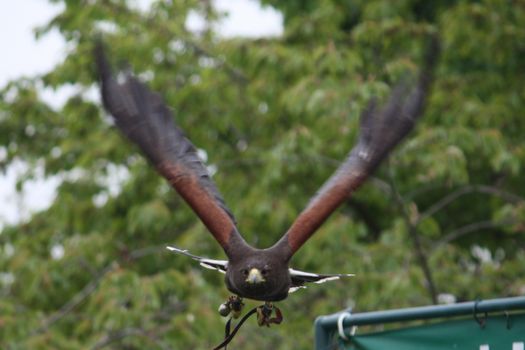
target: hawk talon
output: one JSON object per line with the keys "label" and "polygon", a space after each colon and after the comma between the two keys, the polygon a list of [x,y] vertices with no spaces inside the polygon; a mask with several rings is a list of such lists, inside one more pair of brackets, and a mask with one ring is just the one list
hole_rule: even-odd
{"label": "hawk talon", "polygon": [[[272,324],[280,324],[283,320],[282,311],[271,303],[267,302],[257,308],[257,321],[259,326],[266,325],[268,328]],[[275,309],[275,317],[271,317],[274,311]]]}

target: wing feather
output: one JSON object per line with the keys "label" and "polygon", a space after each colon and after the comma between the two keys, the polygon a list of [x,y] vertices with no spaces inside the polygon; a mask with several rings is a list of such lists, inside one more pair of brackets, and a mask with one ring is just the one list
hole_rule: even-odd
{"label": "wing feather", "polygon": [[290,268],[289,270],[290,276],[292,281],[291,288],[303,288],[305,283],[310,283],[321,284],[329,281],[336,280],[346,277],[352,277],[356,275],[352,274],[319,274],[313,273],[297,270]]}
{"label": "wing feather", "polygon": [[159,94],[151,91],[129,72],[123,74],[123,81],[119,82],[112,73],[110,65],[106,57],[101,42],[96,47],[95,54],[101,85],[103,104],[113,117],[116,125],[128,139],[137,145],[151,163],[169,182],[193,209],[225,251],[232,234],[240,237],[234,216],[225,204],[215,185],[211,179],[205,166],[197,154],[197,150],[179,127],[174,123],[174,119],[170,110],[163,101]]}
{"label": "wing feather", "polygon": [[228,263],[226,260],[222,260],[210,259],[194,255],[188,252],[187,250],[178,248],[173,246],[167,246],[167,249],[175,253],[181,254],[189,257],[199,262],[200,265],[208,269],[216,270],[222,273],[226,273]]}
{"label": "wing feather", "polygon": [[332,176],[322,187],[295,221],[287,232],[274,247],[289,252],[289,259],[299,249],[342,202],[368,178],[375,169],[394,147],[407,135],[423,112],[424,103],[429,92],[432,79],[432,75],[439,51],[439,43],[437,37],[431,40],[418,80],[414,87],[410,88],[406,81],[402,81],[394,88],[388,101],[381,109],[377,108],[376,101],[372,100],[367,108],[361,116],[360,133],[358,141],[345,160]]}

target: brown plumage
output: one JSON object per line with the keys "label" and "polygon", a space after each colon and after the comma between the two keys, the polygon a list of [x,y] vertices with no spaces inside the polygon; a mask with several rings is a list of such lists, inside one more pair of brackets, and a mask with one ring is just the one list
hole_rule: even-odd
{"label": "brown plumage", "polygon": [[226,253],[228,261],[207,259],[192,255],[183,250],[171,247],[172,251],[188,255],[205,266],[224,272],[227,288],[238,296],[265,301],[277,301],[286,298],[289,292],[301,287],[306,282],[320,282],[348,275],[321,275],[294,270],[287,267],[291,258],[322,224],[368,177],[388,154],[407,134],[421,115],[431,84],[433,71],[439,51],[437,39],[432,39],[417,81],[412,87],[405,83],[397,84],[389,99],[381,109],[372,101],[361,117],[360,135],[357,143],[336,172],[322,187],[306,208],[297,218],[290,228],[274,246],[266,249],[257,249],[247,244],[238,231],[234,217],[227,207],[192,144],[176,124],[173,115],[157,93],[152,92],[129,72],[125,73],[123,82],[119,83],[113,75],[101,44],[96,45],[95,54],[101,85],[104,106],[114,118],[116,125],[130,141],[138,145],[144,155],[157,170],[185,200],[199,217]]}

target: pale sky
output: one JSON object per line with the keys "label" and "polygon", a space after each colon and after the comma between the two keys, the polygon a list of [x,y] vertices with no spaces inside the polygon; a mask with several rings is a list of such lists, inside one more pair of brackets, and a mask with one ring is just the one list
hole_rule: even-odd
{"label": "pale sky", "polygon": [[[0,47],[5,48],[2,53],[0,68],[0,87],[4,86],[8,81],[25,76],[29,77],[51,71],[65,53],[64,43],[59,34],[55,31],[37,41],[34,38],[33,29],[48,22],[54,15],[60,12],[62,6],[48,3],[44,0],[27,0],[9,1],[0,1]],[[47,208],[54,198],[54,190],[59,180],[55,179],[46,180],[40,179],[27,184],[21,193],[16,193],[15,188],[16,176],[24,171],[24,164],[20,162],[9,168],[5,176],[0,176],[0,231],[5,223],[14,223],[28,218],[31,212]],[[215,7],[230,14],[217,28],[220,34],[226,37],[239,36],[257,37],[264,36],[277,36],[282,34],[282,14],[269,7],[261,8],[258,2],[253,0],[214,0]],[[201,20],[196,16],[190,16],[187,25],[190,29],[198,29]],[[64,96],[57,96],[49,93],[45,95],[54,104],[64,100]],[[140,8],[146,8],[153,0],[133,0]],[[6,155],[0,144],[0,159]]]}

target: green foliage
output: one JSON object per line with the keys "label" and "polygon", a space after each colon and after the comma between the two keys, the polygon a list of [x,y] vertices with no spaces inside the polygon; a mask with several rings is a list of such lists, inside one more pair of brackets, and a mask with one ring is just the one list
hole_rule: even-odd
{"label": "green foliage", "polygon": [[[409,232],[414,228],[421,241],[437,293],[451,293],[459,300],[517,295],[525,293],[525,187],[521,175],[525,161],[525,88],[525,3],[521,1],[488,0],[476,1],[288,1],[264,0],[285,15],[285,35],[277,39],[223,39],[210,29],[196,35],[183,27],[189,11],[196,11],[212,21],[219,17],[201,1],[156,1],[145,14],[123,1],[62,1],[66,9],[37,33],[39,37],[56,28],[69,43],[66,57],[54,70],[42,76],[14,81],[0,90],[0,144],[5,151],[0,166],[3,170],[19,159],[31,166],[19,181],[20,187],[40,170],[63,179],[51,207],[0,233],[0,345],[1,349],[168,348],[208,348],[222,340],[224,324],[215,309],[229,295],[219,274],[200,268],[186,258],[168,254],[163,247],[172,243],[201,255],[222,258],[223,253],[188,207],[115,130],[99,104],[88,97],[96,81],[91,53],[94,38],[102,32],[115,62],[128,62],[173,108],[178,123],[198,147],[207,151],[209,165],[217,170],[214,177],[248,241],[264,248],[277,240],[352,146],[356,137],[359,115],[373,95],[383,100],[398,79],[416,73],[429,34],[440,33],[443,51],[425,118],[372,179],[339,209],[292,261],[296,268],[322,272],[355,272],[356,278],[300,290],[280,305],[286,318],[283,325],[267,330],[249,322],[234,341],[236,348],[311,349],[314,317],[352,306],[361,311],[430,304],[432,299]],[[68,87],[77,91],[62,108],[54,109],[41,100],[41,89]],[[119,168],[127,175],[115,182]],[[63,257],[51,254],[63,247]]]}

